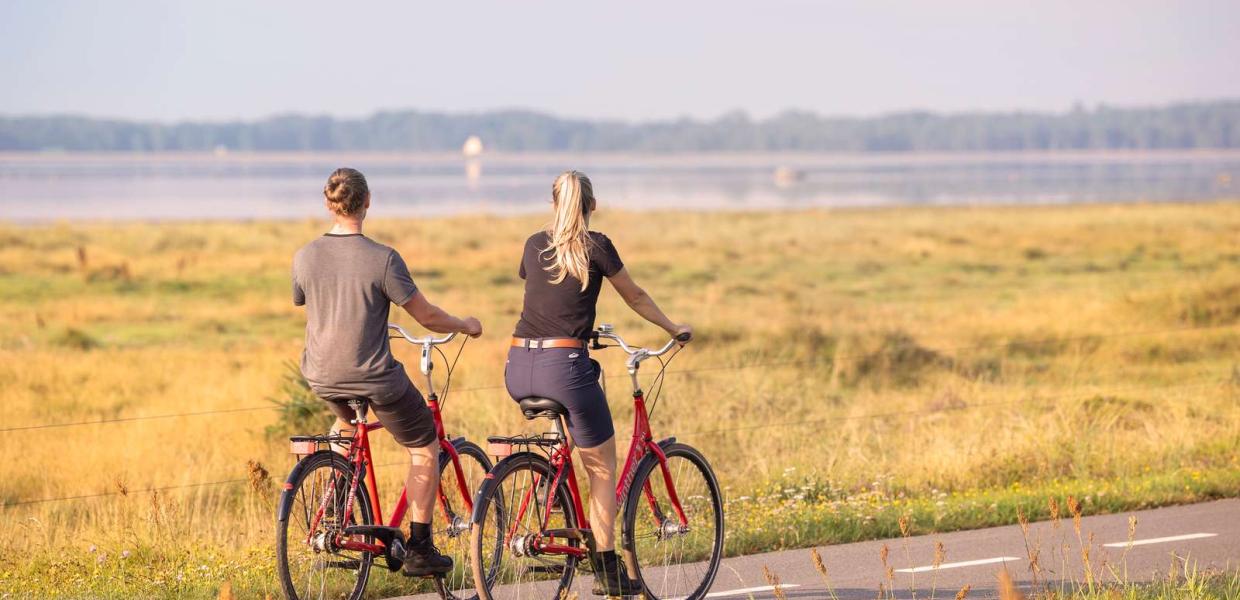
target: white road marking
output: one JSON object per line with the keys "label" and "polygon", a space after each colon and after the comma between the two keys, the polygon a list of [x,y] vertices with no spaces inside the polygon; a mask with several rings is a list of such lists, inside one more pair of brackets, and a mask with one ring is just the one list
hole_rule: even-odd
{"label": "white road marking", "polygon": [[[748,594],[762,592],[773,591],[776,586],[764,586],[745,588],[708,593],[705,597],[710,598],[724,597],[736,595]],[[800,587],[800,584],[780,584],[781,589]],[[680,598],[674,598],[669,600],[686,600],[682,597]]]}
{"label": "white road marking", "polygon": [[[1007,562],[1022,560],[1015,557],[1009,557],[1005,556],[992,558],[950,563],[943,563],[937,567],[938,570],[958,568]],[[903,569],[897,569],[896,572],[905,573],[917,573],[931,571],[937,569],[933,566],[919,566],[919,567]]]}
{"label": "white road marking", "polygon": [[[1219,535],[1215,533],[1194,533],[1190,534],[1138,540],[1134,540],[1130,545],[1137,546],[1197,539],[1213,537]],[[1104,547],[1119,548],[1127,547],[1130,542],[1120,542],[1104,544]]]}

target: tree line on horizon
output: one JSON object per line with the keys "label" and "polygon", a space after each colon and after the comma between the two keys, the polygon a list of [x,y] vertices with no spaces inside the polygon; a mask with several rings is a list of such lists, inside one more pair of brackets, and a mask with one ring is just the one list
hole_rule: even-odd
{"label": "tree line on horizon", "polygon": [[282,115],[255,121],[162,123],[101,119],[77,116],[0,117],[0,151],[117,151],[134,152],[235,150],[240,151],[457,151],[470,135],[480,136],[489,151],[550,151],[738,152],[751,151],[858,152],[1075,150],[1240,148],[1240,100],[1224,100],[1139,108],[1077,107],[1065,112],[992,112],[942,113],[916,111],[861,118],[827,117],[804,111],[788,111],[767,119],[754,119],[739,111],[711,120],[683,119],[634,123],[615,120],[564,119],[533,111],[511,110],[464,114],[411,111],[381,111],[365,119],[340,119],[324,116]]}

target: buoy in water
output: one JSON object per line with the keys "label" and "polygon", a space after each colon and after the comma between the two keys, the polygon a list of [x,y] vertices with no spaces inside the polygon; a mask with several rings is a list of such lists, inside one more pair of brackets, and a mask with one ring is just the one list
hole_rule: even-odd
{"label": "buoy in water", "polygon": [[801,181],[805,178],[804,172],[787,166],[781,166],[776,168],[773,175],[776,186],[781,187],[787,187]]}
{"label": "buoy in water", "polygon": [[480,137],[476,135],[470,135],[464,143],[462,149],[462,154],[468,158],[474,158],[480,156],[484,149]]}

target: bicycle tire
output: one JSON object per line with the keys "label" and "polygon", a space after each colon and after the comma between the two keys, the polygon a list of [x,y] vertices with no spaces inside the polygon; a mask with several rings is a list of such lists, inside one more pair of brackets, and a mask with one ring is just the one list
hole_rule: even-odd
{"label": "bicycle tire", "polygon": [[[473,513],[463,513],[467,504],[459,496],[459,488],[452,483],[457,478],[449,454],[440,452],[440,481],[449,504],[440,506],[432,521],[436,524],[433,535],[444,554],[452,557],[455,565],[453,571],[444,577],[435,577],[435,587],[440,596],[446,600],[474,600],[478,598],[472,573],[470,523]],[[479,445],[459,437],[452,442],[461,462],[466,479],[466,488],[471,500],[475,492],[479,490],[486,475],[492,468],[491,460]],[[471,473],[471,463],[476,470]]]}
{"label": "bicycle tire", "polygon": [[[314,486],[320,481],[311,477],[323,469],[347,482],[352,478],[352,465],[343,457],[333,451],[320,451],[300,461],[290,473],[282,493],[277,515],[277,568],[283,593],[287,600],[324,600],[328,599],[359,600],[365,591],[375,556],[368,552],[357,553],[357,558],[338,561],[331,565],[330,557],[341,555],[328,551],[312,551],[313,560],[320,561],[319,570],[325,574],[334,568],[354,572],[352,587],[344,577],[340,585],[327,586],[326,575],[319,581],[317,595],[310,592],[314,588],[308,578],[305,593],[299,593],[290,568],[290,521],[294,515],[299,516],[297,523],[306,522],[293,544],[308,546],[306,539],[314,535],[310,530],[310,515],[318,506],[326,491],[326,487],[317,492]],[[353,525],[374,525],[374,518],[368,495],[354,492]],[[306,491],[307,481],[313,482],[310,491]],[[366,537],[367,542],[374,543],[374,538]],[[364,482],[359,479],[359,488]],[[356,567],[350,568],[355,561]]]}
{"label": "bicycle tire", "polygon": [[[529,597],[525,587],[533,584],[548,586],[549,598],[563,598],[571,588],[578,561],[573,555],[546,555],[517,557],[511,544],[501,539],[510,528],[509,519],[514,507],[519,507],[524,491],[533,485],[533,475],[538,473],[541,487],[554,479],[555,472],[545,457],[523,451],[505,458],[494,467],[476,498],[471,530],[471,558],[476,590],[482,600],[500,600]],[[561,481],[555,490],[535,490],[532,510],[526,510],[526,516],[540,514],[548,498],[555,498],[551,527],[573,529],[581,526],[566,481]],[[543,583],[537,574],[544,573],[552,574],[558,571],[561,577],[557,583]],[[528,559],[506,571],[506,562],[514,562],[519,559]],[[579,547],[582,542],[575,540],[566,540],[567,545]],[[529,526],[520,529],[526,534],[535,533]]]}
{"label": "bicycle tire", "polygon": [[[671,443],[661,447],[668,459],[668,468],[690,525],[686,532],[668,532],[677,524],[676,514],[658,514],[672,509],[657,457],[650,453],[639,464],[623,506],[622,543],[630,568],[642,583],[646,599],[675,598],[698,600],[706,596],[717,574],[722,556],[724,537],[724,517],[721,493],[717,479],[707,460],[699,451],[685,444]],[[638,523],[638,514],[642,508],[649,508],[652,519]],[[652,507],[644,489],[649,482],[657,508]],[[695,536],[689,544],[685,540],[708,527],[713,531],[706,536]]]}

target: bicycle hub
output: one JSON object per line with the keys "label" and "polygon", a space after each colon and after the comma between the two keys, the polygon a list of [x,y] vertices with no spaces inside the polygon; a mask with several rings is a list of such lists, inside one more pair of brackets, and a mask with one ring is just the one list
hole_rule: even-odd
{"label": "bicycle hub", "polygon": [[539,534],[526,534],[524,535],[514,536],[510,542],[510,548],[513,554],[518,557],[536,556],[542,553],[538,546]]}
{"label": "bicycle hub", "polygon": [[669,518],[664,518],[656,534],[658,539],[663,540],[686,534],[689,530],[688,526],[683,526],[676,520]]}

